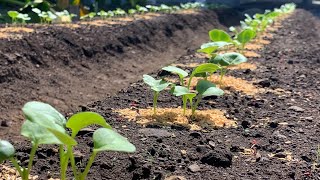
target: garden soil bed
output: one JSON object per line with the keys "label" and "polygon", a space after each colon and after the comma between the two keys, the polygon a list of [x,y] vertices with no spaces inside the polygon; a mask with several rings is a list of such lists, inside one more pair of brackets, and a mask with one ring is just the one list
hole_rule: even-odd
{"label": "garden soil bed", "polygon": [[[0,109],[1,115],[0,137],[16,136],[23,119],[20,108],[29,100],[37,100],[49,103],[53,105],[63,112],[70,112],[77,109],[80,105],[95,101],[114,93],[134,82],[144,73],[149,73],[166,64],[172,62],[190,49],[195,49],[208,39],[207,32],[213,28],[223,28],[218,19],[224,21],[233,13],[229,10],[218,11],[194,11],[186,13],[157,15],[151,18],[125,22],[119,20],[113,21],[108,24],[98,26],[79,23],[71,25],[53,26],[29,25],[23,29],[23,33],[16,33],[17,28],[0,28],[0,33],[6,37],[7,33],[9,38],[0,38]],[[2,128],[7,126],[11,128]]]}
{"label": "garden soil bed", "polygon": [[[246,69],[229,71],[229,76],[238,77],[253,83],[257,88],[265,88],[264,92],[254,95],[248,95],[231,89],[224,96],[206,98],[200,105],[199,109],[218,109],[225,112],[227,118],[237,121],[238,128],[222,128],[206,127],[198,131],[191,131],[188,126],[173,124],[166,126],[156,123],[143,126],[120,116],[115,110],[129,108],[135,109],[152,107],[152,92],[140,81],[132,84],[114,95],[86,106],[82,106],[81,111],[89,110],[101,113],[116,130],[127,137],[138,148],[135,154],[103,153],[98,156],[87,179],[172,179],[184,180],[202,179],[206,180],[225,179],[318,179],[318,165],[313,166],[316,161],[317,146],[320,142],[319,138],[320,82],[320,62],[319,58],[320,48],[320,20],[310,12],[303,10],[298,10],[282,23],[283,27],[274,33],[270,44],[259,52],[261,58],[250,58],[249,62],[257,65],[257,69],[253,70]],[[38,174],[41,180],[50,177],[59,177],[56,147],[42,147],[37,154],[35,166],[32,174]],[[79,162],[88,160],[82,156],[90,153],[92,131],[83,131],[78,138],[81,145],[76,148]],[[166,93],[162,93],[159,98],[159,106],[163,108],[177,108],[180,104],[180,98],[174,97]],[[30,147],[27,142],[14,142],[18,149],[18,158],[25,164]],[[182,57],[175,63],[181,64],[200,63],[206,61],[193,53]],[[160,71],[154,71],[154,75],[168,75]]]}

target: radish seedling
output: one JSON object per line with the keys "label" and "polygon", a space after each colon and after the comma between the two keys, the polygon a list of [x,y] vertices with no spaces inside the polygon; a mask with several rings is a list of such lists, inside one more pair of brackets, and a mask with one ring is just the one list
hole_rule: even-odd
{"label": "radish seedling", "polygon": [[225,74],[226,74],[227,70],[228,67],[231,66],[237,65],[243,63],[247,61],[247,58],[241,54],[239,53],[232,52],[230,53],[226,53],[217,55],[215,58],[209,60],[209,63],[213,63],[218,65],[221,67],[220,72],[220,85],[222,85],[222,81]]}
{"label": "radish seedling", "polygon": [[232,44],[233,43],[231,43],[220,41],[217,42],[212,42],[206,43],[201,45],[201,49],[197,50],[197,52],[201,52],[206,54],[210,57],[209,58],[217,56],[215,52],[219,49],[221,49],[228,46]]}
{"label": "radish seedling", "polygon": [[240,47],[241,51],[243,51],[245,47],[246,44],[250,41],[256,37],[256,32],[250,29],[246,29],[242,30],[239,34],[236,35],[236,41],[240,43]]}
{"label": "radish seedling", "polygon": [[13,24],[16,24],[18,22],[17,19],[17,18],[19,14],[19,12],[15,11],[8,11],[7,13],[8,15],[11,19]]}
{"label": "radish seedling", "polygon": [[90,12],[90,13],[85,15],[79,18],[82,20],[86,20],[85,19],[89,18],[90,22],[96,15],[96,13],[94,12]]}
{"label": "radish seedling", "polygon": [[152,77],[148,75],[143,75],[143,80],[146,84],[150,86],[150,88],[154,91],[153,100],[153,107],[154,115],[156,114],[157,104],[158,97],[160,92],[169,86],[172,83],[169,83],[161,79],[159,80],[157,80]]}
{"label": "radish seedling", "polygon": [[184,86],[184,78],[188,76],[188,73],[185,71],[177,67],[173,66],[168,66],[161,69],[178,75],[180,80],[180,85],[183,86]]}
{"label": "radish seedling", "polygon": [[[202,98],[210,96],[220,96],[224,94],[223,90],[220,89],[216,87],[216,85],[206,80],[199,80],[196,86],[196,92],[193,92],[188,89],[188,88],[180,86],[176,86],[174,87],[173,94],[176,96],[182,96],[183,102],[183,111],[185,115],[187,104],[188,100],[189,101],[192,112],[192,116],[194,116],[195,112],[198,107],[199,104],[202,99]],[[195,101],[194,99],[195,97]]]}
{"label": "radish seedling", "polygon": [[203,64],[202,64],[197,67],[193,70],[191,75],[190,76],[188,83],[188,89],[190,89],[191,84],[193,77],[205,77],[203,78],[207,79],[207,77],[215,72],[221,68],[219,65],[210,63],[205,63]]}
{"label": "radish seedling", "polygon": [[[21,168],[14,157],[14,149],[12,145],[5,141],[0,141],[0,163],[4,160],[8,159],[12,161],[15,167],[21,176],[23,180],[27,180],[32,167],[33,158],[39,145],[46,144],[57,144],[60,148],[60,158],[61,180],[66,180],[66,172],[70,161],[75,180],[85,180],[87,175],[98,152],[105,151],[135,152],[135,147],[128,140],[112,130],[110,125],[106,123],[103,117],[96,113],[88,112],[84,112],[78,113],[70,117],[68,121],[55,109],[51,106],[47,104],[39,102],[28,102],[23,108],[23,112],[27,120],[22,124],[21,134],[31,140],[32,146],[27,168]],[[91,125],[98,125],[103,127],[95,131],[93,137],[94,146],[93,151],[83,172],[79,171],[76,166],[73,151],[73,147],[78,144],[75,139],[76,136],[80,130]],[[66,128],[71,129],[71,136],[67,133]]]}
{"label": "radish seedling", "polygon": [[143,6],[136,5],[136,8],[139,13],[143,14],[148,12],[148,9],[145,7],[141,7]]}

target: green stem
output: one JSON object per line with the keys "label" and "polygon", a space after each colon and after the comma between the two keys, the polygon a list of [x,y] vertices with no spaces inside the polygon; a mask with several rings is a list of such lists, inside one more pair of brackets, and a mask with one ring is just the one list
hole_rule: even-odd
{"label": "green stem", "polygon": [[93,152],[90,157],[86,167],[83,173],[81,174],[80,179],[81,180],[85,180],[93,163],[95,158],[97,154],[97,152],[93,151]]}
{"label": "green stem", "polygon": [[180,78],[180,82],[181,86],[184,86],[184,83],[183,78]]}
{"label": "green stem", "polygon": [[202,95],[199,94],[195,103],[193,107],[192,108],[192,116],[194,116],[195,112],[195,111],[197,108],[202,98]]}
{"label": "green stem", "polygon": [[60,176],[61,180],[66,180],[66,173],[68,165],[69,159],[68,153],[65,152],[64,149],[63,145],[60,145],[59,149],[60,157],[60,168],[61,174]]}
{"label": "green stem", "polygon": [[30,173],[32,168],[33,162],[36,152],[37,148],[38,148],[38,144],[36,143],[34,144],[32,144],[32,148],[30,154],[30,156],[28,164],[27,169],[24,169],[23,171],[23,175],[22,179],[24,179],[28,180],[29,178]]}
{"label": "green stem", "polygon": [[15,158],[11,157],[10,159],[16,169],[21,177],[23,176],[23,171],[20,169],[22,169],[21,166],[20,166]]}
{"label": "green stem", "polygon": [[223,78],[226,73],[226,69],[224,68],[222,68],[220,74],[220,82],[219,83],[222,87],[222,85],[223,81],[222,83]]}
{"label": "green stem", "polygon": [[156,115],[157,104],[157,100],[159,95],[159,92],[155,91],[154,92],[153,103],[153,107],[154,115]]}
{"label": "green stem", "polygon": [[187,98],[184,94],[184,96],[182,96],[183,102],[183,115],[187,114],[186,113],[187,103]]}
{"label": "green stem", "polygon": [[67,151],[69,157],[71,162],[71,165],[74,176],[75,179],[78,180],[79,178],[77,169],[75,163],[75,159],[73,153],[72,146],[68,146]]}

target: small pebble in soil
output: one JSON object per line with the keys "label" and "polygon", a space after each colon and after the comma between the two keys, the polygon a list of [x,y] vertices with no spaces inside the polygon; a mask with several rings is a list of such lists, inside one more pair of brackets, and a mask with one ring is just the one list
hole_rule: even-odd
{"label": "small pebble in soil", "polygon": [[189,166],[188,169],[189,171],[193,172],[197,172],[201,170],[200,166],[196,164],[193,164]]}
{"label": "small pebble in soil", "polygon": [[212,165],[218,167],[230,167],[232,163],[232,155],[230,151],[226,149],[220,148],[215,148],[215,149],[210,151],[204,155],[201,159],[201,162],[205,164]]}
{"label": "small pebble in soil", "polygon": [[297,106],[291,106],[287,109],[297,112],[303,112],[306,110],[302,108]]}
{"label": "small pebble in soil", "polygon": [[3,121],[2,120],[0,125],[3,127],[10,127],[11,123],[10,121],[4,120]]}

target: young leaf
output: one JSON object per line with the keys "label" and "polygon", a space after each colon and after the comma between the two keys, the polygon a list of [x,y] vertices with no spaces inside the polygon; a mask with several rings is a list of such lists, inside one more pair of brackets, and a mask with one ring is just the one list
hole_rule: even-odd
{"label": "young leaf", "polygon": [[0,163],[1,163],[5,160],[9,159],[9,158],[13,157],[14,153],[15,153],[15,149],[12,144],[7,141],[1,140],[0,141]]}
{"label": "young leaf", "polygon": [[197,95],[194,93],[190,92],[190,91],[187,87],[179,86],[175,86],[174,88],[173,95],[178,96],[185,96],[189,98],[187,99],[191,99],[195,97]]}
{"label": "young leaf", "polygon": [[151,87],[151,89],[157,92],[159,92],[163,90],[168,87],[171,83],[169,83],[163,80],[157,80],[152,77],[148,75],[143,75],[143,81]]}
{"label": "young leaf", "polygon": [[135,146],[128,141],[127,138],[126,138],[114,131],[110,129],[105,128],[101,128],[97,130],[93,133],[94,149],[93,151],[97,152],[106,151],[112,151],[131,152],[135,152],[136,150]]}
{"label": "young leaf", "polygon": [[225,46],[230,45],[231,43],[220,41],[216,42],[212,42],[206,43],[201,45],[201,49],[200,49],[196,52],[202,52],[208,54],[210,54],[214,52],[220,48],[224,47]]}
{"label": "young leaf", "polygon": [[19,15],[19,12],[15,11],[9,11],[7,12],[10,17],[14,19],[18,17],[17,16]]}
{"label": "young leaf", "polygon": [[254,31],[250,29],[246,29],[244,30],[237,35],[237,41],[239,41],[242,45],[243,43],[243,45],[247,43],[255,37],[256,35],[255,31]]}
{"label": "young leaf", "polygon": [[177,67],[173,66],[168,66],[163,68],[162,69],[169,72],[170,72],[174,74],[178,74],[180,79],[182,79],[186,77],[187,75],[188,77],[188,73],[185,71]]}
{"label": "young leaf", "polygon": [[41,126],[45,128],[56,136],[63,144],[70,145],[76,145],[77,143],[74,139],[67,134],[64,128],[66,119],[56,110],[51,106],[47,104],[39,102],[33,101],[34,102],[29,102],[24,105],[23,109],[22,109],[24,114],[27,119],[28,120]]}
{"label": "young leaf", "polygon": [[232,42],[232,39],[228,33],[222,30],[216,29],[209,31],[209,36],[211,41],[215,42],[219,41],[228,42]]}
{"label": "young leaf", "polygon": [[216,57],[208,61],[211,63],[218,64],[222,66],[227,66],[240,64],[247,61],[247,58],[241,54],[240,53],[230,52],[231,53],[226,53],[217,55]]}
{"label": "young leaf", "polygon": [[224,91],[219,88],[216,87],[216,85],[206,80],[199,80],[197,84],[196,89],[198,92],[198,93],[202,95],[202,97],[213,96],[220,96],[224,94]]}
{"label": "young leaf", "polygon": [[190,78],[196,75],[196,74],[209,73],[213,73],[217,71],[219,68],[220,70],[220,66],[219,66],[215,64],[209,63],[206,63],[202,64],[195,68],[192,73]]}
{"label": "young leaf", "polygon": [[21,135],[22,135],[28,138],[35,144],[63,144],[60,140],[56,138],[57,137],[50,132],[50,131],[43,127],[39,125],[28,120],[26,120],[23,124],[21,128]]}
{"label": "young leaf", "polygon": [[46,117],[50,120],[63,127],[66,123],[66,121],[65,117],[61,114],[54,108],[50,105],[45,103],[35,101],[31,101],[31,102],[26,103],[22,109],[26,117],[30,116],[31,119],[34,113],[41,114]]}
{"label": "young leaf", "polygon": [[80,130],[88,126],[96,124],[102,126],[102,127],[112,129],[112,127],[108,124],[106,122],[104,118],[100,115],[96,113],[92,112],[80,112],[70,117],[66,125],[66,127],[70,128],[72,131],[72,137],[75,137]]}

